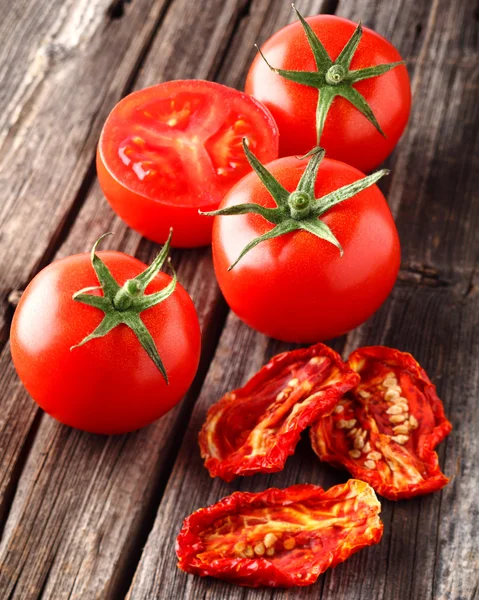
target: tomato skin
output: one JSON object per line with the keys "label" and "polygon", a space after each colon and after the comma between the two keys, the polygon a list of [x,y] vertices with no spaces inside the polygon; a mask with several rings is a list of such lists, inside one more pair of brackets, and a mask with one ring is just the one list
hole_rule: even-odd
{"label": "tomato skin", "polygon": [[[358,82],[354,86],[366,99],[386,136],[382,136],[370,122],[355,107],[342,97],[336,97],[328,113],[320,144],[326,151],[327,156],[350,164],[364,172],[368,172],[380,164],[394,149],[408,121],[411,105],[411,92],[409,78],[406,67],[401,65],[380,76]],[[303,155],[316,145],[315,115],[318,96],[317,89],[286,80],[270,70],[258,53],[253,62],[247,77],[245,91],[259,100],[271,111],[280,131],[280,147],[279,156]],[[262,47],[262,51],[272,66],[279,69],[310,71],[317,71],[312,52],[301,24],[297,21],[285,27],[273,35]],[[331,59],[335,60],[355,29],[357,25],[349,20],[331,15],[317,15],[306,19],[325,47]],[[392,44],[371,29],[363,27],[363,35],[350,67],[352,70],[403,60]]]}
{"label": "tomato skin", "polygon": [[161,203],[123,187],[108,169],[102,159],[99,151],[97,151],[97,173],[103,191],[110,205],[118,216],[130,226],[148,239],[163,243],[167,240],[171,226],[173,230],[173,237],[172,246],[186,248],[204,246],[211,243],[213,219],[199,215],[197,206],[190,207]]}
{"label": "tomato skin", "polygon": [[[90,255],[85,253],[72,256],[56,261],[45,268],[29,284],[21,298],[13,319],[10,338],[12,358],[19,377],[34,400],[51,416],[67,425],[93,433],[110,434],[125,433],[142,427],[156,420],[178,403],[192,382],[199,362],[201,340],[199,323],[193,302],[179,283],[173,294],[163,302],[141,313],[141,318],[153,337],[169,377],[169,385],[129,328],[121,324],[104,337],[92,340],[78,348],[70,349],[98,326],[104,316],[101,310],[72,300],[73,293],[85,287],[99,285],[89,259]],[[139,274],[147,267],[141,261],[120,252],[97,252],[120,285]],[[172,278],[160,272],[147,288],[147,294],[163,289]]]}
{"label": "tomato skin", "polygon": [[[212,218],[199,215],[198,210],[207,211],[216,209],[226,192],[245,174],[251,170],[242,150],[241,141],[245,136],[259,154],[260,159],[267,162],[278,157],[278,129],[269,111],[255,99],[237,90],[214,82],[199,80],[173,80],[136,91],[122,99],[112,110],[103,127],[97,150],[96,163],[100,186],[113,210],[131,227],[146,237],[158,243],[165,243],[172,226],[173,230],[172,247],[196,247],[211,244]],[[170,108],[170,100],[176,103],[177,108]],[[138,176],[135,167],[139,167],[143,176]]]}
{"label": "tomato skin", "polygon": [[[336,337],[358,326],[374,313],[388,296],[396,279],[400,262],[400,243],[392,216],[382,192],[374,185],[353,197],[333,207],[322,218],[345,249],[342,257],[334,245],[307,232],[298,231],[260,243],[246,254],[231,271],[227,270],[248,242],[270,230],[274,226],[260,216],[253,214],[215,217],[213,230],[213,257],[216,276],[223,294],[231,309],[251,327],[269,336],[289,342],[312,343]],[[324,159],[320,166],[314,194],[318,197],[364,177],[355,167],[331,159]],[[254,203],[273,208],[273,200],[256,175],[250,173],[232,189],[221,204],[221,208],[243,203]],[[272,162],[266,167],[289,192],[295,190],[308,161],[287,157]]]}

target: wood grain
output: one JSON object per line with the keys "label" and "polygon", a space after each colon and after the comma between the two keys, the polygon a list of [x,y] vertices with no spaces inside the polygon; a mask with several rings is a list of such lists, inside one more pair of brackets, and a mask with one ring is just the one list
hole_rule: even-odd
{"label": "wood grain", "polygon": [[[227,391],[245,382],[271,355],[288,347],[256,334],[230,315],[186,434],[128,596],[129,600],[152,598],[264,599],[268,598],[377,599],[470,599],[477,588],[478,545],[474,531],[474,517],[477,513],[476,489],[471,472],[477,462],[479,449],[474,433],[478,428],[476,404],[477,395],[478,319],[477,286],[473,279],[477,242],[473,222],[478,216],[472,205],[477,172],[473,165],[477,157],[461,154],[464,144],[469,152],[477,141],[470,129],[477,120],[476,86],[471,85],[474,23],[471,7],[463,5],[460,10],[446,1],[402,6],[377,3],[340,3],[340,13],[357,19],[362,8],[367,14],[365,22],[392,38],[412,66],[415,103],[409,130],[388,162],[396,172],[385,187],[397,218],[403,242],[403,271],[392,295],[372,320],[333,346],[347,353],[360,345],[385,344],[412,352],[434,380],[455,428],[453,434],[439,449],[440,460],[453,482],[441,493],[398,503],[383,501],[384,538],[379,546],[360,552],[343,565],[326,573],[316,586],[298,591],[245,590],[209,579],[188,576],[175,569],[174,541],[183,518],[199,507],[208,505],[236,489],[258,491],[272,485],[280,487],[306,481],[328,487],[348,477],[343,473],[318,463],[305,439],[281,473],[235,480],[230,484],[210,479],[200,460],[196,437],[209,406]],[[451,111],[451,99],[442,92],[453,77],[455,83],[454,104],[462,110]],[[454,218],[449,195],[440,190],[454,191]],[[438,231],[444,236],[444,244],[433,244]],[[448,147],[441,143],[441,136],[448,138]],[[458,189],[451,190],[451,176]],[[406,51],[397,32],[402,32]],[[460,165],[461,180],[455,169]]]}
{"label": "wood grain", "polygon": [[[381,543],[324,575],[314,587],[299,591],[251,591],[185,575],[175,568],[174,541],[185,515],[237,489],[257,490],[307,481],[327,486],[347,480],[347,474],[318,463],[305,438],[283,472],[269,477],[244,478],[228,484],[210,479],[200,460],[196,438],[208,406],[228,390],[241,384],[272,355],[289,347],[259,335],[230,315],[215,352],[226,311],[213,278],[209,249],[173,252],[173,260],[198,309],[203,328],[204,350],[199,376],[183,403],[156,424],[133,434],[108,438],[84,434],[59,425],[36,409],[16,378],[6,345],[0,355],[0,523],[4,525],[0,548],[0,598],[122,599],[130,586],[129,600],[160,598],[300,598],[469,600],[478,590],[477,496],[474,481],[479,451],[477,442],[478,350],[477,212],[473,204],[477,182],[477,24],[471,3],[342,0],[337,13],[376,28],[399,48],[413,77],[414,109],[408,130],[387,163],[394,173],[382,183],[398,222],[403,248],[403,263],[398,284],[385,306],[367,324],[331,345],[346,354],[358,345],[382,343],[413,352],[436,383],[455,430],[440,448],[441,463],[453,482],[440,493],[408,502],[383,502],[384,537]],[[55,258],[88,249],[101,233],[111,229],[117,234],[104,244],[150,260],[158,248],[127,228],[109,209],[93,176],[94,149],[101,123],[123,92],[175,77],[213,78],[236,87],[241,86],[258,42],[295,17],[289,3],[275,0],[136,1],[71,0],[0,2],[0,147],[0,182],[3,194],[0,204],[0,244],[5,256],[0,274],[1,324],[4,343],[15,294],[41,266]],[[336,8],[335,1],[305,0],[295,3],[305,15]],[[214,352],[214,359],[203,386],[203,379]]]}
{"label": "wood grain", "polygon": [[[0,592],[13,598],[36,598],[40,590],[44,598],[74,597],[78,598],[117,597],[128,583],[140,551],[142,536],[146,536],[152,516],[151,507],[158,503],[165,477],[177,450],[191,404],[198,391],[194,385],[185,402],[153,426],[139,433],[112,440],[70,431],[46,417],[42,418],[13,502],[0,549],[0,560],[4,567],[0,575]],[[235,47],[235,65],[218,77],[222,81],[237,86],[246,68],[255,35],[263,27],[262,16],[268,11],[265,2],[251,19],[245,13],[246,3],[241,1],[210,1],[199,6],[183,0],[174,3],[166,14],[135,84],[137,88],[175,76],[213,78],[220,67],[227,43],[244,17],[249,19],[249,40],[242,53]],[[124,249],[148,262],[158,249],[127,228],[112,214],[95,181],[64,242],[57,252],[56,257],[87,249],[100,234],[107,230],[115,230],[116,236],[108,240],[105,246]],[[213,278],[209,249],[186,252],[175,251],[172,258],[179,269],[179,277],[194,299],[200,315],[204,335],[203,372],[219,333],[225,309]],[[22,419],[15,412],[20,406],[10,387],[4,391],[9,410],[7,422],[17,424],[7,450],[19,461],[28,428],[18,426]],[[12,457],[3,475],[11,490],[20,469]],[[13,378],[14,384],[31,420],[37,411]],[[29,547],[38,547],[42,551],[27,553]]]}
{"label": "wood grain", "polygon": [[1,2],[0,38],[2,42],[0,58],[0,187],[3,196],[0,205],[0,224],[2,251],[2,268],[0,272],[0,341],[5,341],[12,310],[7,301],[11,290],[23,289],[37,269],[50,260],[62,236],[68,229],[83,199],[84,188],[91,178],[94,150],[101,126],[113,103],[118,100],[128,87],[131,74],[136,69],[167,4],[167,0],[137,0],[127,8],[124,19],[111,20],[107,13],[110,0],[56,0],[48,1],[24,0],[20,2]]}
{"label": "wood grain", "polygon": [[166,3],[142,0],[127,9],[128,21],[111,21],[107,14],[108,0],[36,2],[24,0],[18,3],[1,2],[0,39],[0,187],[2,194],[0,205],[0,242],[2,249],[2,267],[0,271],[0,376],[1,394],[0,441],[3,459],[0,464],[0,518],[2,522],[14,493],[17,480],[39,421],[38,411],[18,382],[11,364],[8,345],[4,347],[13,310],[11,299],[18,299],[18,293],[41,266],[47,262],[70,225],[88,184],[97,136],[110,105],[119,98],[159,22]]}

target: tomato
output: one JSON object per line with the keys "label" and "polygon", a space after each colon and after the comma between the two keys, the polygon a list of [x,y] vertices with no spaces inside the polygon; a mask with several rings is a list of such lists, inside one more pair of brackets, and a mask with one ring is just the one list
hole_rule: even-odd
{"label": "tomato", "polygon": [[[168,379],[168,384],[160,370],[141,345],[133,330],[122,322],[104,335],[74,348],[102,322],[102,310],[71,298],[80,289],[99,285],[88,254],[78,254],[54,262],[41,271],[26,288],[15,313],[11,329],[11,349],[13,361],[20,378],[33,399],[49,414],[63,423],[89,432],[107,434],[128,432],[144,426],[159,418],[179,401],[190,385],[196,372],[200,353],[200,328],[194,304],[179,283],[165,300],[141,312],[141,320],[151,336],[163,363]],[[142,262],[121,252],[108,251],[97,253],[120,285],[140,274],[146,268]],[[157,273],[147,287],[148,294],[156,293],[172,285],[172,278],[164,273]],[[88,290],[88,297],[99,300],[102,294],[97,290]]]}
{"label": "tomato", "polygon": [[201,454],[212,477],[219,476],[228,482],[238,475],[251,475],[257,473],[277,472],[283,469],[288,456],[293,454],[302,432],[309,425],[331,412],[342,396],[359,383],[359,376],[343,362],[338,354],[323,344],[316,344],[310,348],[285,352],[274,357],[243,387],[228,393],[208,410],[207,418],[199,434],[199,442]]}
{"label": "tomato", "polygon": [[203,576],[211,576],[243,586],[254,587],[264,586],[289,588],[310,585],[316,582],[320,574],[344,561],[358,551],[381,541],[383,526],[379,516],[381,506],[371,487],[365,482],[351,479],[328,490],[309,484],[297,484],[284,489],[271,488],[255,493],[237,491],[214,504],[196,511],[185,519],[175,545],[179,568],[185,572]]}
{"label": "tomato", "polygon": [[[370,29],[358,27],[351,21],[331,15],[318,15],[306,19],[306,26],[298,20],[275,33],[262,47],[263,56],[273,68],[289,71],[300,71],[299,79],[303,81],[305,75],[313,75],[310,85],[297,82],[298,74],[287,75],[297,79],[293,81],[272,70],[258,53],[248,73],[245,91],[260,100],[271,112],[280,130],[280,156],[303,155],[318,143],[325,149],[328,157],[344,161],[367,173],[381,163],[392,151],[401,136],[409,117],[411,102],[410,84],[406,67],[402,64],[396,65],[402,58],[392,44]],[[309,25],[325,50],[324,56],[318,49],[316,61],[304,29]],[[327,115],[323,125],[319,125],[321,140],[317,139],[316,109],[322,94]],[[340,57],[340,74],[329,71],[339,81],[329,78],[330,84],[326,81],[328,70],[346,46],[351,51]],[[389,65],[387,72],[371,77],[370,72],[364,72],[358,75],[357,70],[385,64]],[[325,65],[318,70],[318,61]],[[347,46],[348,40],[352,40],[351,45]]]}
{"label": "tomato", "polygon": [[391,500],[405,499],[439,490],[449,482],[448,478],[441,472],[437,455],[434,449],[452,430],[452,426],[445,416],[443,405],[426,373],[410,354],[391,348],[376,346],[356,349],[349,357],[348,364],[361,378],[358,386],[347,392],[331,414],[320,418],[310,429],[310,438],[314,450],[321,460],[348,469],[353,476],[369,483],[378,493]]}
{"label": "tomato", "polygon": [[[311,343],[341,335],[359,325],[378,309],[388,295],[396,279],[400,262],[400,246],[397,231],[387,203],[379,188],[370,184],[385,172],[372,175],[362,181],[363,173],[347,164],[330,159],[324,159],[317,170],[320,158],[319,154],[309,162],[292,157],[278,159],[267,166],[268,171],[277,180],[271,190],[281,186],[288,197],[284,207],[276,209],[273,218],[281,217],[298,193],[295,189],[304,187],[305,177],[309,177],[315,196],[313,206],[323,206],[323,196],[333,191],[336,197],[345,196],[339,188],[357,182],[352,188],[371,186],[326,210],[321,219],[309,217],[308,222],[289,218],[278,226],[281,235],[272,239],[264,239],[238,259],[245,247],[262,235],[275,235],[273,225],[263,215],[247,213],[252,204],[255,211],[275,208],[275,201],[255,172],[247,175],[227,195],[216,214],[231,214],[236,211],[235,216],[217,216],[213,227],[213,258],[217,280],[229,306],[246,323],[264,334],[290,342]],[[328,228],[322,240],[319,235]]]}
{"label": "tomato", "polygon": [[250,170],[241,148],[241,140],[245,137],[263,160],[270,161],[278,156],[278,131],[271,114],[256,100],[234,89],[212,82],[195,80],[165,82],[130,94],[118,103],[109,116],[102,130],[97,153],[97,169],[100,185],[113,210],[130,226],[151,240],[162,243],[166,241],[170,227],[174,229],[173,246],[192,247],[209,244],[211,240],[212,219],[200,218],[197,209],[214,210],[231,186]]}

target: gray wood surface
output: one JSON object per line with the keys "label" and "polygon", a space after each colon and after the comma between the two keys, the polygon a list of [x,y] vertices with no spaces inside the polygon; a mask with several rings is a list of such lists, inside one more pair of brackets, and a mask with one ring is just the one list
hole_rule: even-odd
{"label": "gray wood surface", "polygon": [[[466,58],[473,48],[471,15],[443,1],[422,14],[425,4],[415,6],[416,27],[410,22],[403,32],[405,40],[394,40],[394,15],[372,10],[372,24],[379,32],[389,35],[407,58],[416,51],[414,58],[414,111],[408,131],[390,161],[394,172],[387,189],[403,240],[403,268],[401,279],[387,303],[367,324],[334,345],[347,353],[360,345],[387,344],[414,353],[437,384],[456,430],[438,451],[453,482],[441,493],[400,503],[383,502],[384,537],[380,545],[360,553],[341,566],[325,574],[317,586],[298,592],[275,592],[274,598],[442,598],[472,598],[477,584],[477,545],[474,532],[477,484],[472,475],[478,456],[477,443],[462,451],[464,440],[473,438],[478,425],[475,407],[477,400],[478,313],[477,290],[471,285],[477,253],[477,224],[466,220],[477,217],[468,188],[474,186],[477,173],[469,167],[475,139],[470,132],[477,114],[474,86],[465,84],[473,74]],[[169,481],[130,592],[130,600],[160,597],[204,598],[271,598],[271,590],[248,591],[175,571],[174,541],[184,516],[237,489],[257,491],[271,485],[284,486],[306,481],[328,486],[344,479],[345,475],[318,464],[306,440],[281,473],[235,480],[231,484],[209,479],[198,454],[192,451],[208,407],[228,390],[246,381],[271,355],[286,348],[254,333],[232,315],[228,320]],[[451,100],[442,92],[452,77],[464,84],[455,88],[462,111],[451,111]],[[357,7],[340,6],[339,14],[357,18]],[[458,392],[458,371],[468,383]],[[445,237],[443,245],[433,242],[438,234]],[[414,38],[424,32],[421,45]],[[405,18],[403,5],[397,14]],[[449,193],[437,193],[446,185]],[[458,170],[465,177],[459,181]],[[453,511],[455,519],[446,516]]]}
{"label": "gray wood surface", "polygon": [[365,0],[295,2],[305,15],[327,10],[365,23],[392,40],[409,63],[415,104],[408,129],[388,163],[394,172],[382,185],[396,217],[402,241],[403,261],[399,280],[389,300],[369,322],[331,345],[346,355],[358,345],[383,343],[414,353],[437,385],[455,431],[439,448],[441,464],[452,481],[440,494],[398,503],[383,501],[384,536],[382,542],[326,573],[314,587],[297,591],[252,591],[186,575],[177,570],[174,542],[184,516],[237,489],[256,490],[306,481],[328,486],[346,479],[345,474],[318,463],[305,438],[282,473],[236,480],[229,484],[210,479],[200,460],[196,437],[208,406],[229,389],[240,385],[272,355],[288,347],[249,330],[226,308],[215,283],[209,249],[173,252],[180,278],[196,303],[203,327],[203,357],[198,376],[184,401],[160,421],[134,434],[107,438],[73,431],[42,415],[19,384],[9,358],[8,328],[17,294],[40,268],[55,258],[86,250],[104,230],[116,232],[104,245],[124,250],[148,262],[158,248],[127,228],[109,209],[94,177],[94,153],[99,130],[109,110],[125,92],[171,78],[212,78],[240,89],[254,52],[253,42],[261,42],[294,17],[289,2],[281,0],[136,0],[132,1],[70,0],[0,2],[0,244],[4,258],[0,272],[0,454],[0,598],[104,599],[209,598],[437,599],[468,600],[477,596],[479,551],[477,539],[478,386],[477,200],[477,15],[469,2]]}
{"label": "gray wood surface", "polygon": [[[39,420],[38,411],[18,384],[9,357],[8,330],[14,307],[12,302],[36,272],[53,258],[57,249],[70,230],[92,179],[95,148],[102,124],[112,106],[131,85],[131,79],[162,18],[166,3],[140,0],[128,8],[125,19],[112,20],[108,15],[109,2],[84,0],[50,1],[26,0],[22,2],[0,2],[0,187],[0,242],[2,250],[2,267],[0,271],[0,336],[1,362],[0,378],[1,400],[0,435],[3,459],[0,465],[0,518],[5,515],[14,493],[16,482]],[[86,249],[85,240],[78,239],[77,251]]]}

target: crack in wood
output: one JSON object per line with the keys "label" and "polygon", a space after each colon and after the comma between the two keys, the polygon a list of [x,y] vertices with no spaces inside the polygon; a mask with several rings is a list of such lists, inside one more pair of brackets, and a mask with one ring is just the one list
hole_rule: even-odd
{"label": "crack in wood", "polygon": [[331,14],[331,15],[335,14],[338,9],[340,0],[324,0],[320,12],[323,14]]}
{"label": "crack in wood", "polygon": [[125,15],[125,5],[130,4],[133,0],[113,0],[107,9],[106,13],[107,17],[111,20],[117,20],[121,18]]}
{"label": "crack in wood", "polygon": [[477,265],[471,272],[471,274],[468,280],[466,288],[463,295],[464,299],[466,299],[477,293],[479,289],[479,260]]}
{"label": "crack in wood", "polygon": [[439,271],[433,267],[425,265],[406,265],[400,268],[398,275],[398,280],[419,285],[425,285],[433,287],[448,287],[451,285],[450,281],[444,279]]}

